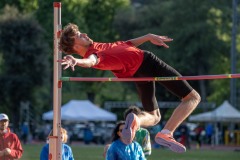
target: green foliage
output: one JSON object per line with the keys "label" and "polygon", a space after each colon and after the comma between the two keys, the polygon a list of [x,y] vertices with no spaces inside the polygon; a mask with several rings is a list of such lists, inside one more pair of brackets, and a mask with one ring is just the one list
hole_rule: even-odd
{"label": "green foliage", "polygon": [[0,3],[0,9],[4,8],[7,5],[13,6],[17,8],[19,10],[24,13],[29,13],[35,11],[38,7],[38,0],[30,0],[32,1],[26,0],[1,0]]}
{"label": "green foliage", "polygon": [[84,10],[83,10],[85,17],[84,15],[85,22],[88,27],[88,31],[92,38],[97,40],[98,41],[113,41],[114,39],[114,35],[116,34],[113,27],[112,27],[115,14],[121,7],[122,6],[124,6],[127,1],[121,0],[104,0],[106,1],[100,0],[91,0],[86,6]]}
{"label": "green foliage", "polygon": [[[2,60],[2,66],[0,78],[1,91],[1,95],[4,95],[1,100],[1,105],[6,105],[10,109],[12,113],[15,113],[14,119],[15,125],[19,118],[19,106],[21,101],[31,101],[32,105],[39,105],[34,102],[40,97],[34,97],[34,93],[40,91],[49,81],[49,63],[47,58],[48,56],[48,46],[45,42],[42,35],[43,35],[44,31],[34,19],[29,16],[23,15],[18,13],[17,9],[12,7],[6,6],[3,13],[0,18],[0,48]],[[49,102],[50,97],[46,98],[48,99],[44,99],[45,102],[41,102],[40,105],[44,105],[44,104]],[[37,106],[40,108],[42,106]]]}

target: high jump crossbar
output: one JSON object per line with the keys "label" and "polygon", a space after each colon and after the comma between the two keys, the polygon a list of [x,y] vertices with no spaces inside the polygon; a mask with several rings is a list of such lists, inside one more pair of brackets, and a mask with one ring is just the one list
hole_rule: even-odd
{"label": "high jump crossbar", "polygon": [[184,80],[202,80],[219,79],[227,79],[240,78],[240,74],[222,74],[220,75],[206,75],[192,76],[188,76],[170,77],[150,77],[132,78],[124,78],[106,77],[63,77],[59,79],[62,81],[81,81],[94,82],[92,81],[109,82],[128,82],[135,81],[133,82],[140,81],[167,81]]}

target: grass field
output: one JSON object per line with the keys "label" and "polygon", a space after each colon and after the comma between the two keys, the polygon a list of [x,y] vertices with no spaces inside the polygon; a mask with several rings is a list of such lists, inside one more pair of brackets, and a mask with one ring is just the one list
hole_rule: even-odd
{"label": "grass field", "polygon": [[[240,158],[240,152],[234,151],[230,151],[208,150],[188,150],[186,153],[182,154],[178,154],[166,149],[153,149],[152,151],[152,155],[147,159],[150,160],[239,160]],[[95,146],[75,145],[71,145],[72,148],[75,160],[105,160],[102,156],[103,150],[103,146]],[[25,160],[39,160],[39,155],[43,144],[36,144],[32,145],[28,144],[30,145],[23,145],[24,151],[23,157],[20,159]]]}

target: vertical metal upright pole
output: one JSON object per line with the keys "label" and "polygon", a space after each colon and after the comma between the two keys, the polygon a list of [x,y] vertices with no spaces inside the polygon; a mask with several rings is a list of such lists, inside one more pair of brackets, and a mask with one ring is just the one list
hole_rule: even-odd
{"label": "vertical metal upright pole", "polygon": [[60,33],[62,28],[61,23],[61,3],[59,2],[55,2],[53,3],[54,11],[54,55],[53,65],[54,63],[53,70],[53,136],[49,136],[49,155],[48,159],[51,160],[62,160],[62,145],[60,129],[61,131],[61,95],[62,83],[60,80],[62,72],[61,68],[61,64],[56,61],[62,57],[62,53],[60,52],[58,48],[58,44]]}
{"label": "vertical metal upright pole", "polygon": [[[237,0],[233,0],[232,3],[232,11],[233,9],[232,20],[233,25],[232,28],[232,37],[231,54],[231,72],[232,74],[236,73],[236,57],[237,59],[236,52],[236,42],[237,26]],[[237,104],[236,101],[237,91],[236,84],[236,79],[231,79],[230,82],[230,102],[235,108]]]}

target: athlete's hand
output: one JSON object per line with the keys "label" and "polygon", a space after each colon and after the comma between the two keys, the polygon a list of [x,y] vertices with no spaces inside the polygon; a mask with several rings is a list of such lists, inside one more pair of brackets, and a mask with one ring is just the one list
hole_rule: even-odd
{"label": "athlete's hand", "polygon": [[77,61],[73,56],[69,55],[65,56],[64,57],[64,58],[60,60],[58,60],[59,63],[60,61],[62,65],[65,65],[64,70],[65,70],[70,67],[71,67],[72,71],[76,70],[75,69],[74,67],[77,65]]}
{"label": "athlete's hand", "polygon": [[6,155],[10,155],[11,153],[11,149],[10,148],[6,148],[3,150],[5,156]]}
{"label": "athlete's hand", "polygon": [[169,48],[169,46],[164,42],[169,42],[173,41],[173,39],[166,36],[161,36],[153,34],[150,34],[150,42],[156,45],[166,47],[164,48]]}

